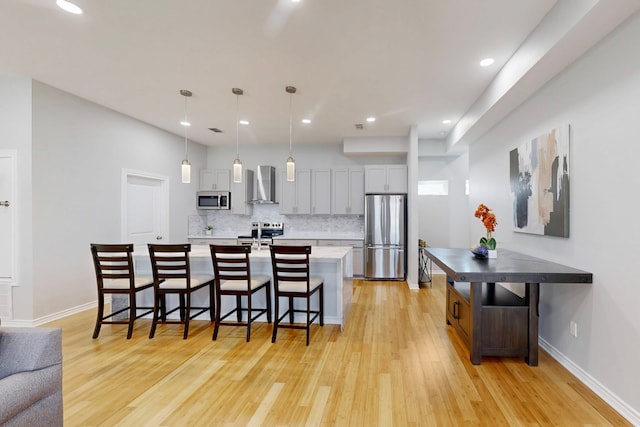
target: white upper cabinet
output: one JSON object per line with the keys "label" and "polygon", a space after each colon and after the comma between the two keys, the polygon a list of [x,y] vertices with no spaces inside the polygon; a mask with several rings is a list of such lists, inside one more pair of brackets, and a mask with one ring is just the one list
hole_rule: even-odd
{"label": "white upper cabinet", "polygon": [[361,167],[345,167],[343,168],[336,168],[332,169],[332,214],[347,214],[360,215],[364,214],[364,169]]}
{"label": "white upper cabinet", "polygon": [[309,169],[296,169],[295,181],[291,182],[286,180],[286,171],[282,171],[282,190],[280,200],[280,214],[311,214],[311,173]]}
{"label": "white upper cabinet", "polygon": [[311,172],[311,214],[331,214],[331,169],[313,169]]}
{"label": "white upper cabinet", "polygon": [[253,192],[254,170],[244,169],[243,172],[243,179],[242,183],[237,183],[233,182],[231,185],[231,213],[241,215],[253,215],[253,205],[248,203],[253,197]]}
{"label": "white upper cabinet", "polygon": [[407,165],[367,165],[365,168],[365,193],[406,193],[408,188],[407,181]]}
{"label": "white upper cabinet", "polygon": [[200,170],[200,183],[199,187],[201,191],[208,191],[212,190],[217,191],[230,191],[230,169],[216,169],[214,170]]}

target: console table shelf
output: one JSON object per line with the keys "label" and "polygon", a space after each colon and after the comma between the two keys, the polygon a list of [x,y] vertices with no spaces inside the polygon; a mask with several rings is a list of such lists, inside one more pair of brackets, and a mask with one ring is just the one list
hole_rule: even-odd
{"label": "console table shelf", "polygon": [[[481,336],[481,356],[526,357],[528,352],[528,304],[525,298],[522,298],[498,284],[489,283],[482,286]],[[446,316],[448,324],[455,328],[467,346],[471,345],[470,339],[474,325],[471,316],[471,287],[469,283],[456,283],[448,280],[446,293],[447,307]]]}

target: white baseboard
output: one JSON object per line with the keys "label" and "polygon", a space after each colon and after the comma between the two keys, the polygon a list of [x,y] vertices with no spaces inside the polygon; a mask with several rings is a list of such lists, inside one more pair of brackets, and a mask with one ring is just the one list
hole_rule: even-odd
{"label": "white baseboard", "polygon": [[632,424],[638,426],[640,425],[640,413],[625,402],[576,364],[557,349],[543,339],[539,337],[539,345],[546,351],[559,363],[576,377],[590,389],[612,407]]}
{"label": "white baseboard", "polygon": [[3,326],[20,327],[36,327],[59,319],[91,309],[97,308],[97,300],[92,302],[91,302],[74,307],[36,319],[30,320],[19,320],[3,319],[2,324]]}

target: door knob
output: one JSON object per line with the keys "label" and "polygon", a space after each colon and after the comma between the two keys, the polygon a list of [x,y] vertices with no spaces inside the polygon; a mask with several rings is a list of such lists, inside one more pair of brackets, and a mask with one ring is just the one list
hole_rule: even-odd
{"label": "door knob", "polygon": [[8,207],[10,206],[10,202],[8,201],[1,201],[0,204],[0,206]]}
{"label": "door knob", "polygon": [[158,236],[157,235],[156,240],[162,240],[162,236]]}

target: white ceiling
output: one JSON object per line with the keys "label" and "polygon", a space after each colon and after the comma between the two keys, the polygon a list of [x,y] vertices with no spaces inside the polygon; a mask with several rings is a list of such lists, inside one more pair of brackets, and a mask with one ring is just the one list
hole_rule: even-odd
{"label": "white ceiling", "polygon": [[[293,96],[294,143],[337,143],[350,136],[406,136],[411,125],[417,125],[420,138],[445,138],[490,85],[507,62],[555,4],[556,0],[304,0],[296,4],[288,0],[131,0],[75,1],[85,11],[81,17],[69,14],[56,7],[55,0],[0,0],[0,69],[30,77],[174,133],[184,135],[179,122],[184,116],[184,98],[178,93],[181,88],[194,92],[188,102],[189,138],[206,145],[235,144],[236,97],[230,90],[236,86],[246,91],[239,99],[240,116],[251,121],[249,127],[241,127],[240,144],[289,144],[289,97],[284,86],[296,86],[299,92]],[[485,57],[495,57],[495,65],[482,69],[477,63]],[[303,116],[314,121],[309,125],[298,124]],[[378,117],[374,124],[365,123],[366,116]],[[219,127],[224,133],[212,133],[208,127]],[[364,130],[355,130],[355,123],[364,123]]]}

